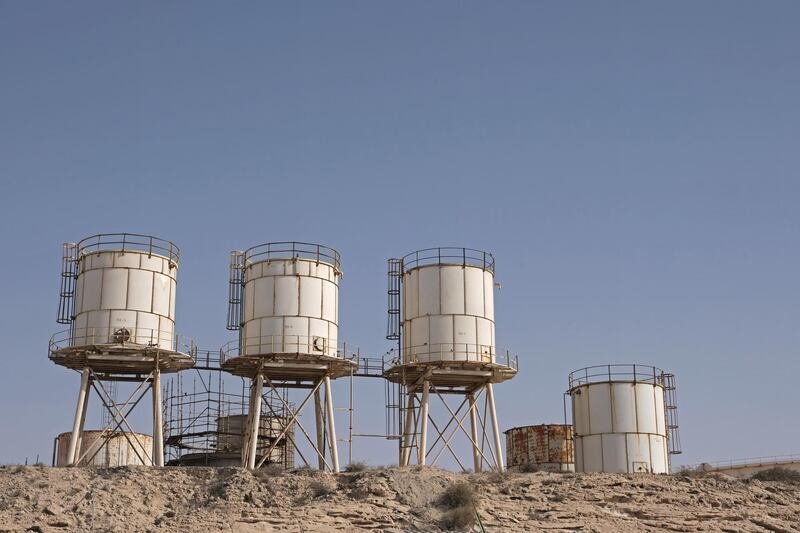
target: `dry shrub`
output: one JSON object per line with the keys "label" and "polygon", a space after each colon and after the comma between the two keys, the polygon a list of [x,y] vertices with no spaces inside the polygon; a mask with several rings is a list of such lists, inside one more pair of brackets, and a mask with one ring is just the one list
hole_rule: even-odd
{"label": "dry shrub", "polygon": [[309,485],[309,490],[311,491],[312,497],[316,498],[328,495],[335,491],[333,488],[327,484],[320,481],[314,480]]}
{"label": "dry shrub", "polygon": [[518,467],[518,471],[521,473],[532,473],[539,472],[540,470],[539,466],[535,464],[531,463],[521,463]]}
{"label": "dry shrub", "polygon": [[463,531],[473,526],[475,522],[476,513],[475,509],[464,506],[449,510],[444,513],[441,522],[442,527],[447,530],[459,531]]}
{"label": "dry shrub", "polygon": [[473,486],[466,482],[456,482],[450,484],[441,495],[439,501],[440,505],[445,508],[441,523],[442,527],[446,529],[460,531],[472,526],[475,521],[478,497]]}
{"label": "dry shrub", "polygon": [[366,462],[362,461],[357,461],[350,464],[345,467],[344,471],[350,473],[361,472],[367,470],[368,466]]}
{"label": "dry shrub", "polygon": [[276,477],[281,476],[285,473],[285,469],[279,465],[274,463],[270,463],[254,471],[255,475],[260,478],[271,477]]}
{"label": "dry shrub", "polygon": [[474,509],[477,505],[477,496],[472,485],[466,482],[454,482],[449,485],[442,494],[440,498],[440,504],[447,509],[453,509],[466,506]]}
{"label": "dry shrub", "polygon": [[793,482],[800,482],[800,472],[782,467],[774,467],[769,469],[758,472],[752,475],[750,479],[762,481]]}
{"label": "dry shrub", "polygon": [[675,476],[693,478],[703,478],[708,476],[708,472],[704,470],[693,469],[689,468],[683,468],[674,473]]}

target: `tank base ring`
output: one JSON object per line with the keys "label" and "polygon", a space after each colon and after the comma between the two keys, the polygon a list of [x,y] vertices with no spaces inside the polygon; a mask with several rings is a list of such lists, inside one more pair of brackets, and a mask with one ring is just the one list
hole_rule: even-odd
{"label": "tank base ring", "polygon": [[157,362],[159,370],[163,373],[171,373],[190,368],[195,364],[192,356],[185,353],[133,344],[96,344],[88,346],[66,347],[52,352],[48,357],[56,364],[77,370],[89,368],[98,373],[121,374],[146,374],[154,370]]}
{"label": "tank base ring", "polygon": [[259,372],[273,380],[312,380],[327,376],[332,379],[347,376],[356,371],[358,364],[354,361],[330,356],[293,353],[252,355],[232,357],[222,363],[222,370],[241,377],[254,377]]}

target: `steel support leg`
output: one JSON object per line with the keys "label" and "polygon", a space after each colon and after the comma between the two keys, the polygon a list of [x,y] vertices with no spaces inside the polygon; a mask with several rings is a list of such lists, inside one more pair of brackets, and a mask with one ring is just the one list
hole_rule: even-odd
{"label": "steel support leg", "polygon": [[474,393],[469,393],[468,396],[470,415],[472,446],[474,465],[474,472],[479,473],[481,470],[481,462],[480,451],[478,445],[478,435],[476,405]]}
{"label": "steel support leg", "polygon": [[503,457],[501,447],[499,428],[497,418],[495,401],[493,391],[493,387],[491,383],[487,383],[486,388],[487,396],[486,400],[490,410],[492,425],[495,450],[496,450],[496,457],[495,455],[497,470],[502,473],[505,470]]}
{"label": "steel support leg", "polygon": [[426,439],[427,439],[428,418],[429,406],[429,395],[430,383],[427,379],[423,381],[422,387],[422,397],[420,407],[420,411],[418,424],[420,425],[420,438],[418,446],[418,465],[426,465],[427,445]]}
{"label": "steel support leg", "polygon": [[247,429],[249,437],[247,459],[246,467],[251,470],[255,469],[258,443],[258,438],[260,426],[263,386],[264,378],[260,373],[254,378],[251,390],[253,415],[250,427]]}
{"label": "steel support leg", "polygon": [[333,466],[333,471],[338,474],[339,470],[338,451],[336,436],[333,404],[331,386],[329,375],[324,377],[327,414],[329,430],[330,445],[330,449]]}
{"label": "steel support leg", "polygon": [[164,467],[163,429],[161,395],[160,369],[156,368],[153,373],[152,384],[151,384],[153,404],[153,448],[152,452],[153,460],[153,466]]}
{"label": "steel support leg", "polygon": [[318,466],[320,470],[325,470],[325,458],[324,460],[326,446],[325,445],[325,423],[322,406],[321,394],[318,388],[314,394],[315,419],[316,425],[316,440],[318,452]]}
{"label": "steel support leg", "polygon": [[411,448],[413,440],[413,436],[416,431],[414,427],[414,411],[415,393],[413,390],[408,392],[408,400],[406,413],[406,417],[403,429],[403,439],[401,448],[399,466],[407,466],[409,463],[411,452]]}
{"label": "steel support leg", "polygon": [[67,462],[69,466],[74,466],[80,451],[77,447],[82,439],[82,426],[85,416],[86,401],[89,393],[89,384],[91,369],[85,368],[81,374],[81,381],[74,420],[73,428],[67,455]]}

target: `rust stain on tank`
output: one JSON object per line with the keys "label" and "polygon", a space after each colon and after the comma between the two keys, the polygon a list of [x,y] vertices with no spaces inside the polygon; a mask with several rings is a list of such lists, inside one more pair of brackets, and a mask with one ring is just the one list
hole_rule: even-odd
{"label": "rust stain on tank", "polygon": [[574,462],[572,446],[573,429],[571,425],[555,424],[538,425],[513,428],[506,431],[507,462],[509,466],[515,466],[525,464],[541,465],[548,464],[570,464]]}

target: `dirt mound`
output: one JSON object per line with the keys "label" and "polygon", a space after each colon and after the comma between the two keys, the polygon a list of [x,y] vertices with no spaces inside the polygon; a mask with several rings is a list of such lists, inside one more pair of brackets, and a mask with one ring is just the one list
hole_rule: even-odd
{"label": "dirt mound", "polygon": [[253,473],[239,469],[130,467],[111,469],[78,469],[10,466],[0,468],[0,532],[109,531],[173,531],[177,532],[252,531],[324,532],[341,530],[399,532],[441,530],[447,510],[442,507],[441,496],[455,482],[468,481],[478,497],[478,515],[486,531],[570,531],[603,532],[674,531],[751,531],[800,532],[800,483],[745,481],[711,474],[705,477],[594,474],[572,475],[543,473],[521,474],[458,474],[431,468],[391,468],[334,475],[305,470],[283,473],[260,471]]}

